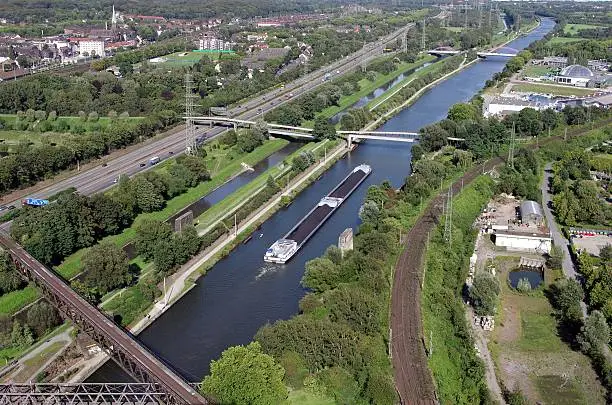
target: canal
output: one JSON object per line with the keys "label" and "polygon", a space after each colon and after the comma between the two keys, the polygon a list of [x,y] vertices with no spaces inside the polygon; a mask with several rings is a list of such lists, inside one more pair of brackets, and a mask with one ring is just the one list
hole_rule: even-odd
{"label": "canal", "polygon": [[[210,361],[219,357],[222,351],[230,346],[248,343],[262,325],[281,319],[287,319],[298,312],[298,302],[306,293],[300,284],[306,262],[321,255],[328,246],[337,243],[339,234],[347,227],[358,228],[358,212],[368,186],[388,180],[398,188],[409,173],[411,144],[368,141],[334,165],[318,181],[302,192],[288,208],[281,210],[264,223],[249,242],[240,246],[211,269],[190,292],[140,335],[142,341],[191,381],[199,381],[208,373]],[[484,86],[484,82],[503,69],[506,59],[490,58],[475,64],[428,91],[411,106],[381,126],[380,131],[413,131],[444,118],[451,105],[468,100]],[[263,256],[267,248],[291,229],[318,201],[338,184],[353,168],[363,162],[372,166],[372,173],[365,181],[286,265],[264,263]],[[543,19],[542,24],[528,35],[519,38],[507,46],[521,50],[553,29],[554,23],[551,19]],[[113,363],[109,361],[91,377],[89,381],[119,381],[128,377]]]}

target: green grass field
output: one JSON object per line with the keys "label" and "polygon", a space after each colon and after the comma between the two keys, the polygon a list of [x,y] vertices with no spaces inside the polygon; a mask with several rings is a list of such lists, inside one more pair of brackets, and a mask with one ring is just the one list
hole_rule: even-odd
{"label": "green grass field", "polygon": [[297,390],[289,392],[288,403],[291,405],[333,405],[337,403],[331,398],[327,397],[322,397],[318,395],[312,393],[304,389]]}
{"label": "green grass field", "polygon": [[[162,62],[149,62],[149,65],[164,68],[174,68],[194,65],[205,55],[213,61],[218,60],[221,54],[220,52],[202,52],[188,51],[186,52],[178,52],[163,56],[159,58],[165,60]],[[226,56],[233,55],[233,57],[239,57],[234,54],[228,54],[230,53],[224,55]]]}
{"label": "green grass field", "polygon": [[511,289],[507,280],[508,272],[518,267],[518,257],[497,257],[495,260],[501,286],[501,300],[496,318],[496,326],[488,344],[499,373],[498,377],[506,384],[520,385],[524,395],[529,399],[528,403],[539,401],[546,404],[603,404],[603,388],[600,384],[588,358],[579,352],[572,350],[571,346],[562,339],[552,307],[543,292],[533,292],[527,295],[520,294]]}
{"label": "green grass field", "polygon": [[535,77],[544,76],[548,74],[553,72],[555,69],[546,66],[542,66],[526,65],[522,70],[522,75],[531,77]]}
{"label": "green grass field", "polygon": [[[54,143],[62,145],[70,142],[80,135],[71,134],[69,131],[65,132],[58,132],[52,131],[41,132],[34,128],[30,128],[26,130],[14,130],[5,128],[0,130],[0,145],[14,146],[23,143],[32,143],[36,145],[44,143],[50,144]],[[79,117],[69,116],[59,117],[54,123],[60,120],[64,121],[71,127],[81,125],[86,133],[90,133],[96,131],[103,131],[116,122],[107,117],[100,117],[96,122],[82,122]],[[0,114],[0,119],[6,122],[7,126],[12,126],[17,118],[16,114]],[[135,123],[142,119],[142,117],[130,117],[123,119],[116,119]],[[38,123],[30,123],[35,127]]]}
{"label": "green grass field", "polygon": [[578,42],[588,40],[585,38],[576,38],[558,37],[554,37],[547,43],[552,44],[557,44],[562,43],[560,44],[567,43]]}
{"label": "green grass field", "polygon": [[532,84],[528,84],[520,83],[522,84],[517,84],[512,87],[512,91],[519,92],[524,92],[546,94],[551,94],[561,96],[585,96],[593,94],[596,90],[590,89],[581,88],[566,86],[555,86]]}
{"label": "green grass field", "polygon": [[[426,55],[426,56],[413,63],[408,63],[404,62],[399,65],[397,69],[387,75],[377,74],[376,80],[372,82],[364,78],[359,81],[360,91],[359,91],[347,96],[342,96],[339,101],[338,106],[331,106],[326,108],[318,114],[328,118],[332,117],[338,113],[347,109],[359,101],[362,97],[366,96],[382,86],[392,81],[403,73],[411,69],[417,68],[425,64],[425,63],[434,61],[436,57],[432,55]],[[314,121],[308,121],[302,124],[306,127],[312,127]]]}
{"label": "green grass field", "polygon": [[[118,246],[123,246],[133,240],[136,234],[136,225],[145,218],[150,219],[165,220],[188,205],[198,200],[203,196],[209,193],[230,179],[234,175],[242,170],[241,162],[253,165],[286,146],[289,142],[283,139],[269,140],[263,145],[252,152],[222,166],[214,175],[210,181],[204,182],[182,194],[166,202],[165,208],[160,211],[142,214],[137,217],[131,227],[124,230],[122,233],[104,238],[105,241],[110,241]],[[78,251],[66,258],[63,263],[56,268],[56,271],[66,279],[70,279],[80,272],[82,267],[81,259],[89,249],[85,248]],[[164,170],[163,165],[159,170]]]}
{"label": "green grass field", "polygon": [[[288,170],[282,169],[277,165],[269,169],[250,182],[232,193],[205,211],[197,218],[198,224],[196,228],[200,231],[207,229],[221,219],[227,217],[228,213],[233,211],[247,200],[251,199],[256,191],[265,186],[269,176],[276,178]],[[287,159],[289,161],[295,156],[304,152],[313,150],[320,143],[308,143],[290,155]]]}
{"label": "green grass field", "polygon": [[595,29],[600,28],[604,28],[603,26],[587,24],[566,24],[563,30],[564,34],[568,34],[572,35],[577,33],[583,30]]}
{"label": "green grass field", "polygon": [[448,30],[454,32],[461,32],[463,31],[463,27],[444,27]]}
{"label": "green grass field", "polygon": [[26,288],[19,290],[13,291],[9,293],[0,296],[0,313],[4,314],[11,315],[15,313],[29,304],[33,302],[38,298],[38,294],[36,289],[32,286],[27,286]]}

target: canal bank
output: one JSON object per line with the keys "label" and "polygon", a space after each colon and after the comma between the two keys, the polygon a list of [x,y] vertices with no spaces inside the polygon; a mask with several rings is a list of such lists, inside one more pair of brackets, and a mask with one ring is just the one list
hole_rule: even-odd
{"label": "canal bank", "polygon": [[[369,141],[347,155],[322,175],[320,179],[302,192],[288,208],[279,211],[261,226],[256,237],[246,244],[241,244],[229,255],[217,263],[207,274],[205,282],[200,282],[152,325],[140,334],[143,342],[172,364],[190,380],[199,381],[208,371],[210,360],[218,358],[222,350],[229,346],[248,343],[262,324],[290,317],[298,311],[298,301],[306,293],[300,283],[306,261],[318,256],[331,244],[336,244],[338,236],[346,227],[358,227],[358,212],[369,184],[377,184],[387,179],[397,187],[410,172],[410,145]],[[400,112],[381,127],[382,131],[413,131],[444,118],[451,105],[469,100],[493,74],[502,70],[507,60],[499,58],[492,58],[474,64],[427,91],[407,109]],[[352,167],[367,162],[373,169],[372,174],[322,227],[287,265],[271,265],[263,263],[262,254],[277,239],[284,234],[329,190],[329,186],[338,183]],[[552,29],[553,21],[545,18],[542,25],[530,34],[515,41],[514,48],[523,48]],[[108,362],[91,379],[101,381],[119,380],[122,374],[114,364]]]}

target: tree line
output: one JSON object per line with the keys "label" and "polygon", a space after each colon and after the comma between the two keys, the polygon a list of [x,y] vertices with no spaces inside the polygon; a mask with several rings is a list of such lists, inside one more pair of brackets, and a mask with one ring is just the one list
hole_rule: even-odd
{"label": "tree line", "polygon": [[165,171],[149,171],[133,178],[121,177],[116,188],[109,193],[101,193],[88,197],[73,193],[60,196],[55,203],[42,207],[25,207],[11,227],[11,235],[16,240],[37,259],[47,265],[59,263],[62,259],[81,248],[90,246],[105,236],[116,234],[130,225],[135,217],[142,212],[152,212],[162,209],[166,200],[184,192],[198,183],[210,179],[202,158],[195,156],[182,156]]}
{"label": "tree line", "polygon": [[[161,111],[136,122],[124,120],[108,126],[99,132],[92,132],[75,136],[65,143],[34,145],[21,144],[17,146],[14,152],[0,159],[0,193],[6,193],[19,188],[32,185],[61,171],[74,166],[79,162],[83,162],[104,156],[112,151],[140,141],[151,136],[170,125],[177,122],[178,116],[172,111]],[[57,125],[62,121],[57,121]]]}
{"label": "tree line", "polygon": [[579,224],[585,224],[610,226],[612,222],[612,208],[606,201],[608,194],[606,190],[608,182],[604,180],[602,186],[592,179],[590,172],[593,168],[591,163],[592,157],[589,152],[581,151],[568,151],[559,161],[555,162],[553,169],[554,173],[551,186],[551,190],[553,194],[553,206],[560,223],[569,226],[575,226]]}

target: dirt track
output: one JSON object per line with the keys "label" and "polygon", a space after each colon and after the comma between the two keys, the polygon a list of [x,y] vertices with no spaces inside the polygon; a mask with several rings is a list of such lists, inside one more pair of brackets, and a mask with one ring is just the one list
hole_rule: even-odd
{"label": "dirt track", "polygon": [[[404,249],[396,265],[392,294],[391,313],[392,342],[391,349],[396,388],[399,394],[401,404],[437,404],[435,387],[431,373],[428,367],[423,337],[421,314],[421,283],[425,246],[428,234],[439,223],[446,194],[446,189],[429,203],[420,219],[414,225],[407,236]],[[483,172],[483,164],[471,169],[452,185],[453,196],[461,190],[462,179],[465,187]],[[487,161],[484,166],[485,172],[504,162],[500,157]],[[590,131],[581,129],[578,131],[568,131],[568,136],[576,136]],[[541,145],[563,137],[549,137],[541,141]],[[611,120],[607,120],[596,127],[604,127],[610,124]],[[536,148],[536,145],[528,145],[529,148]]]}

